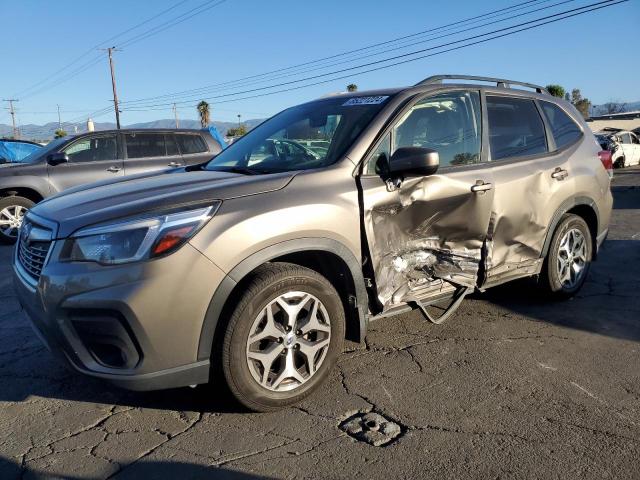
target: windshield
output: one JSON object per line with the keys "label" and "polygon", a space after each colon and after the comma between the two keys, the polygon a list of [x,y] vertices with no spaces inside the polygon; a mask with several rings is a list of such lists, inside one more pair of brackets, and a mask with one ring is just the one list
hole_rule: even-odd
{"label": "windshield", "polygon": [[61,144],[65,142],[69,138],[60,138],[52,141],[45,146],[41,148],[36,150],[27,156],[21,159],[16,161],[16,163],[31,163],[44,156],[52,152],[58,148]]}
{"label": "windshield", "polygon": [[340,96],[290,108],[266,121],[224,150],[204,167],[206,170],[235,172],[249,174],[261,174],[310,169],[325,167],[337,162],[376,114],[380,111],[389,96],[351,97]]}

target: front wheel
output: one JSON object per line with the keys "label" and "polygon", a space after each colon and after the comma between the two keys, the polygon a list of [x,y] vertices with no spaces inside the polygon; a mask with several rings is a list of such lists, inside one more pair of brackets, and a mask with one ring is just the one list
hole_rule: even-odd
{"label": "front wheel", "polygon": [[10,196],[8,197],[0,198],[0,243],[9,244],[15,243],[24,216],[28,210],[34,206],[34,202],[26,198],[18,196]]}
{"label": "front wheel", "polygon": [[592,258],[593,243],[589,227],[581,217],[573,214],[565,214],[561,219],[553,235],[549,249],[540,277],[540,284],[547,293],[558,298],[568,298],[575,294],[582,286],[586,279]]}
{"label": "front wheel", "polygon": [[328,280],[313,270],[287,263],[270,263],[257,269],[237,304],[227,326],[220,354],[225,380],[231,392],[240,403],[253,411],[271,411],[299,402],[317,388],[328,376],[342,350],[345,328],[345,314],[339,295]]}

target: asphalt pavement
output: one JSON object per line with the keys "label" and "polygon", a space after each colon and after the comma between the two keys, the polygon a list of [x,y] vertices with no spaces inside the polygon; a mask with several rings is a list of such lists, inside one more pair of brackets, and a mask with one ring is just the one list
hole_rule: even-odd
{"label": "asphalt pavement", "polygon": [[489,478],[640,479],[640,242],[640,168],[617,170],[613,185],[615,201],[610,234],[580,294],[566,302],[549,302],[541,298],[529,282],[520,282],[470,296],[452,319],[439,326],[431,325],[416,312],[373,323],[365,345],[350,345],[326,385],[299,406],[268,415],[242,412],[216,387],[133,394],[76,374],[56,362],[34,335],[13,293],[10,265],[11,248],[0,248],[0,479],[49,477],[82,479],[125,478],[163,479],[172,478]]}

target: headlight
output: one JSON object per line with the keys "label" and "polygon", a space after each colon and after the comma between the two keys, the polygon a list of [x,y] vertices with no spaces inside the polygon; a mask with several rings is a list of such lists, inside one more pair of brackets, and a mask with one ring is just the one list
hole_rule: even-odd
{"label": "headlight", "polygon": [[60,261],[65,262],[95,262],[103,264],[121,264],[166,255],[176,250],[192,237],[216,212],[221,203],[217,202],[213,205],[192,210],[151,217],[139,218],[125,222],[92,227],[80,230],[72,235],[65,243],[62,250]]}

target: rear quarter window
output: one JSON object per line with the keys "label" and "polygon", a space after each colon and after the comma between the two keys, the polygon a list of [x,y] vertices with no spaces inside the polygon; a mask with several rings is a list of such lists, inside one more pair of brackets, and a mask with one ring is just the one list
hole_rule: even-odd
{"label": "rear quarter window", "polygon": [[576,142],[582,135],[582,131],[571,117],[560,107],[550,102],[541,101],[540,104],[550,126],[556,144],[556,148],[560,149],[571,144]]}
{"label": "rear quarter window", "polygon": [[182,154],[190,154],[203,153],[208,151],[207,147],[203,139],[199,135],[179,134],[175,136]]}
{"label": "rear quarter window", "polygon": [[509,97],[487,96],[487,106],[491,156],[492,160],[522,157],[548,152],[543,121],[533,100],[520,98]]}

